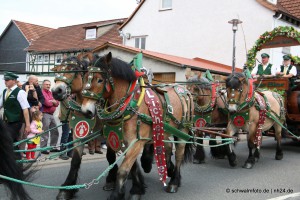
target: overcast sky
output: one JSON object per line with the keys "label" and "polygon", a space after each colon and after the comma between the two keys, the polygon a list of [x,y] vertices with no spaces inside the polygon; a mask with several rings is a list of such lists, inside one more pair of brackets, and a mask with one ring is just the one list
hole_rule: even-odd
{"label": "overcast sky", "polygon": [[85,23],[111,19],[122,18],[129,17],[136,7],[138,5],[135,0],[5,0],[1,1],[0,24],[0,35],[12,19],[33,24],[54,28]]}

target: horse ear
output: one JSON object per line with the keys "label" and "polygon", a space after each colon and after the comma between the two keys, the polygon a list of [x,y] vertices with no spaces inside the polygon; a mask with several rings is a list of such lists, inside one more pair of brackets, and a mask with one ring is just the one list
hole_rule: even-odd
{"label": "horse ear", "polygon": [[110,63],[112,59],[112,54],[110,51],[105,57],[107,63]]}
{"label": "horse ear", "polygon": [[94,56],[92,52],[89,52],[84,56],[87,57],[87,58],[91,64],[92,60],[93,62]]}
{"label": "horse ear", "polygon": [[241,83],[247,78],[245,77],[240,77],[239,80]]}
{"label": "horse ear", "polygon": [[84,53],[81,53],[77,55],[77,58],[79,61],[83,60],[84,55],[82,54]]}
{"label": "horse ear", "polygon": [[52,71],[58,71],[58,66],[53,67],[55,68],[49,69]]}

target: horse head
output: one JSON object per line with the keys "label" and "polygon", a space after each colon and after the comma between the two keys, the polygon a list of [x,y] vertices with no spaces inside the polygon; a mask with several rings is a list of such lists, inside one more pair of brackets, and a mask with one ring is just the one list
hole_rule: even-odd
{"label": "horse head", "polygon": [[[89,65],[89,61],[83,59],[84,54],[80,54],[76,57],[77,56],[72,56],[67,58],[62,61],[61,65],[59,65],[53,68],[52,71],[57,71],[58,73],[55,78],[55,84],[53,88],[52,89],[53,97],[57,100],[61,101],[66,99],[71,93],[77,93],[75,94],[81,93],[83,86],[83,76],[85,69],[87,72],[87,66]],[[86,54],[85,56],[88,56],[88,60],[90,60],[90,54]]]}
{"label": "horse head", "polygon": [[248,84],[247,79],[244,73],[233,73],[226,79],[227,97],[228,108],[229,112],[237,112],[238,110],[238,106],[244,102],[245,100],[246,99],[242,97],[245,97],[248,90]]}
{"label": "horse head", "polygon": [[[126,87],[133,81],[137,79],[134,72],[129,64],[117,58],[113,58],[110,52],[108,54],[97,58],[91,67],[89,67],[88,72],[85,76],[84,81],[84,90],[82,91],[83,99],[82,105],[81,109],[83,114],[90,118],[94,117],[99,106],[103,108],[105,102],[111,104],[118,104],[126,91]],[[113,108],[109,109],[113,111]]]}
{"label": "horse head", "polygon": [[187,89],[192,93],[194,101],[199,105],[204,105],[211,101],[212,92],[211,90],[212,88],[212,83],[206,78],[199,75],[197,75],[188,79],[188,87]]}

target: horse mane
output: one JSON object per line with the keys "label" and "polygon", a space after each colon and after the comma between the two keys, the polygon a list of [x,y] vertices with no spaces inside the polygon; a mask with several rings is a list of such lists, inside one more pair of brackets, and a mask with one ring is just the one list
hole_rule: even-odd
{"label": "horse mane", "polygon": [[67,63],[72,62],[76,62],[77,64],[75,68],[75,70],[87,70],[88,65],[89,67],[89,62],[85,60],[80,60],[75,56],[71,56],[67,58],[62,61],[62,63],[65,62]]}
{"label": "horse mane", "polygon": [[188,82],[195,82],[199,83],[196,85],[203,89],[211,89],[211,83],[207,78],[203,77],[200,77],[199,79],[198,75],[194,75],[194,76],[188,79]]}
{"label": "horse mane", "polygon": [[110,64],[108,65],[106,64],[104,56],[102,57],[97,56],[99,55],[95,55],[95,58],[99,57],[97,58],[99,59],[94,60],[93,64],[95,67],[99,67],[100,69],[106,71],[107,73],[110,68],[112,78],[113,77],[118,78],[131,82],[136,80],[136,76],[133,70],[132,69],[130,64],[117,58],[112,58]]}
{"label": "horse mane", "polygon": [[241,78],[245,78],[245,74],[243,73],[233,73],[229,75],[226,80],[226,86],[227,88],[238,89],[242,83],[241,82],[239,79]]}

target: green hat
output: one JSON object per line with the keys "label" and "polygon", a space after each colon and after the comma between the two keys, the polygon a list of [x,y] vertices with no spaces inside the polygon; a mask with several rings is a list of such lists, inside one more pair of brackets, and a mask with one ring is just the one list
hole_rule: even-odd
{"label": "green hat", "polygon": [[267,58],[271,57],[266,53],[262,53],[261,56],[262,58],[269,57]]}
{"label": "green hat", "polygon": [[12,72],[5,72],[4,75],[4,80],[17,80],[15,79],[19,78],[19,76]]}
{"label": "green hat", "polygon": [[283,58],[285,60],[290,60],[292,58],[288,55],[284,55]]}

